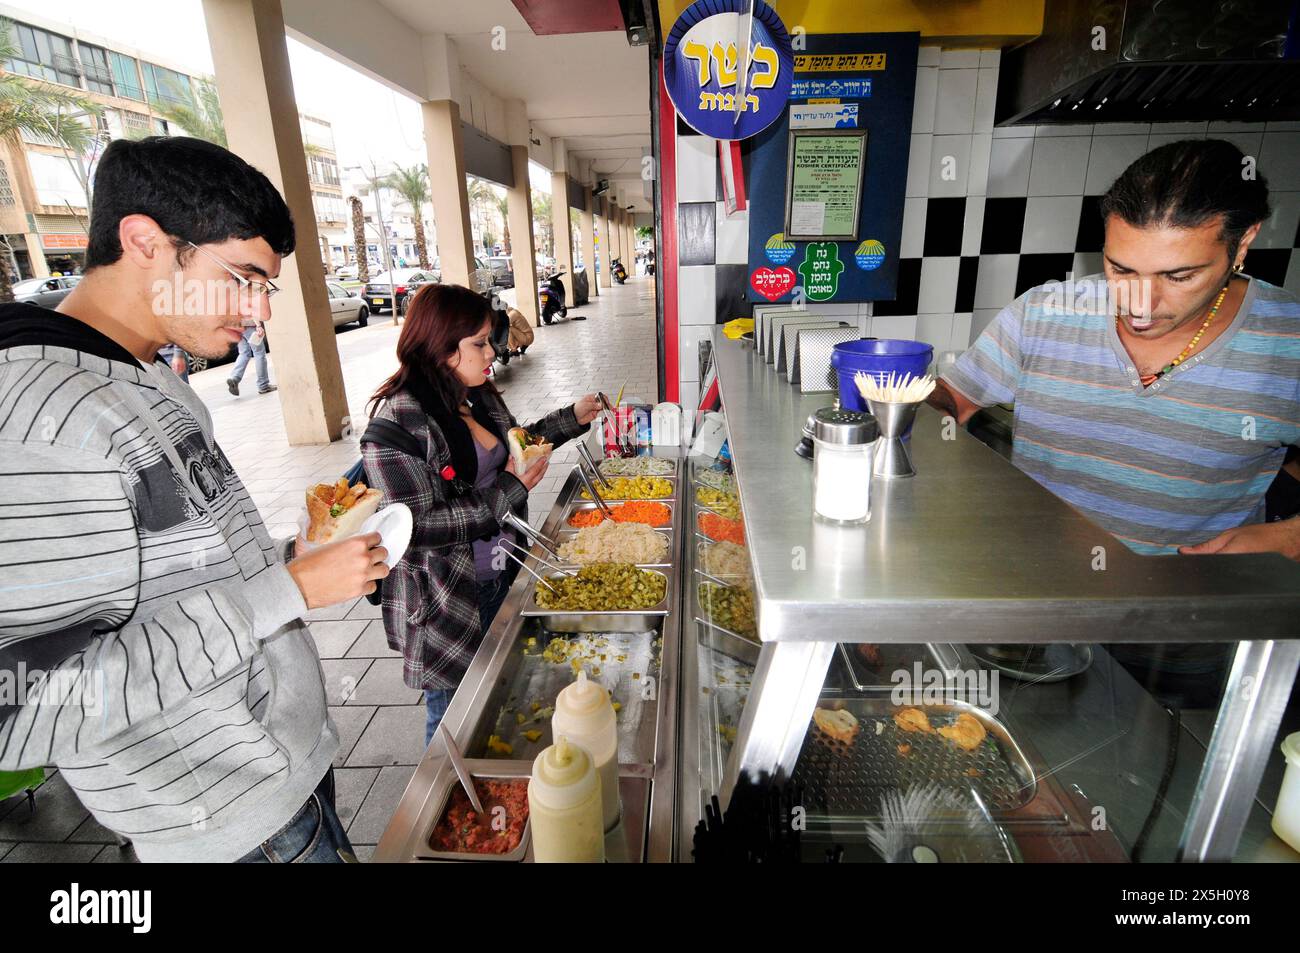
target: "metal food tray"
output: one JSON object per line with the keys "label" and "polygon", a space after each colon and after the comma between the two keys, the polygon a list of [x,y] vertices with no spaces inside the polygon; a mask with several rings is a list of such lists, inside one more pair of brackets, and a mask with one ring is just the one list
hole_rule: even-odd
{"label": "metal food tray", "polygon": [[747,635],[728,628],[712,620],[709,613],[699,598],[698,587],[706,582],[725,588],[742,588],[715,579],[697,569],[694,574],[702,578],[692,580],[694,591],[692,597],[692,604],[695,610],[694,615],[696,621],[706,626],[711,627],[730,636],[755,644],[759,644],[760,640],[757,633],[757,617],[755,617],[755,634]]}
{"label": "metal food tray", "polygon": [[[519,615],[540,618],[543,627],[553,632],[586,633],[625,632],[641,632],[657,630],[670,611],[674,595],[677,572],[647,569],[642,571],[657,573],[666,580],[665,595],[655,606],[644,609],[598,611],[569,611],[550,609],[541,606],[536,602],[537,589],[540,584],[536,579],[530,580],[525,596],[524,606]],[[563,574],[549,572],[545,578],[562,578]]]}
{"label": "metal food tray", "polygon": [[709,580],[718,582],[725,585],[735,585],[737,580],[743,579],[749,582],[752,588],[753,577],[751,568],[747,568],[743,576],[725,577],[712,573],[703,568],[704,564],[705,550],[718,542],[704,537],[697,530],[696,537],[695,572]]}
{"label": "metal food tray", "polygon": [[[675,458],[661,457],[654,457],[652,454],[651,459],[660,460],[672,464],[672,472],[668,474],[664,474],[661,478],[671,480],[675,480],[679,479],[681,470],[681,461]],[[602,470],[602,475],[611,476],[611,477],[619,474],[603,474],[603,465],[606,460],[613,459],[636,459],[634,458],[603,458],[596,461],[598,465]]]}
{"label": "metal food tray", "polygon": [[[448,805],[453,792],[461,785],[454,773],[449,779],[450,783],[444,784],[435,802],[438,806],[433,813],[433,819],[427,831],[414,852],[415,859],[421,860],[520,862],[526,857],[530,845],[531,817],[527,820],[518,846],[506,854],[492,854],[465,852],[451,852],[437,851],[429,846],[429,840]],[[527,764],[521,773],[501,773],[470,769],[471,776],[489,780],[528,780],[532,764]]]}
{"label": "metal food tray", "polygon": [[[721,490],[722,488],[706,482],[700,478],[700,473],[710,469],[706,467],[694,469],[693,483],[698,486],[708,487]],[[732,479],[732,489],[729,491],[724,490],[723,492],[729,492],[736,493],[736,487],[733,474],[727,473],[724,475]]]}
{"label": "metal food tray", "polygon": [[[667,540],[668,549],[663,561],[652,563],[637,563],[638,568],[664,568],[672,566],[672,545],[673,535],[670,527],[652,528]],[[578,529],[568,528],[556,534],[554,538],[557,552],[563,544],[575,538],[578,534]],[[582,564],[561,561],[557,564],[567,569],[574,569],[581,568]]]}
{"label": "metal food tray", "polygon": [[960,658],[955,648],[948,643],[928,643],[918,644],[896,643],[871,643],[880,651],[881,661],[878,671],[872,669],[856,652],[857,644],[839,643],[839,652],[853,687],[859,691],[893,690],[894,684],[889,676],[895,671],[902,670],[907,672],[910,678],[915,662],[936,666],[946,675],[960,669]]}
{"label": "metal food tray", "polygon": [[[803,788],[811,820],[833,824],[879,818],[879,801],[884,794],[931,782],[962,795],[973,788],[995,815],[1017,811],[1035,798],[1039,786],[1029,761],[1003,724],[983,709],[955,699],[943,704],[897,706],[887,697],[821,698],[819,707],[849,710],[858,720],[861,728],[851,745],[827,737],[811,721],[792,779]],[[893,722],[893,714],[908,707],[925,711],[936,728],[953,722],[958,714],[968,713],[979,719],[989,735],[975,751],[965,752],[938,735],[902,731]],[[898,744],[911,744],[911,753],[905,756],[897,751]],[[975,778],[964,773],[972,767],[980,772]],[[884,723],[884,729],[877,735],[876,722]]]}
{"label": "metal food tray", "polygon": [[[608,504],[612,504],[628,502],[654,502],[671,503],[675,501],[677,494],[675,478],[660,477],[656,479],[662,479],[673,485],[673,492],[667,496],[661,497],[601,497]],[[594,501],[584,498],[585,486],[580,485],[575,490],[571,499],[571,505],[575,506],[581,503],[594,505]]]}
{"label": "metal food tray", "polygon": [[697,646],[702,693],[706,696],[703,716],[700,720],[701,757],[709,759],[711,784],[707,780],[700,793],[703,801],[707,801],[720,782],[748,696],[758,656],[758,646],[716,626],[706,625],[699,629]]}
{"label": "metal food tray", "polygon": [[[559,525],[560,529],[564,531],[575,531],[581,527],[571,526],[568,522],[569,516],[578,511],[596,509],[596,504],[592,501],[582,500],[579,496],[575,496],[564,509]],[[659,500],[617,501],[611,500],[605,502],[617,505],[626,502],[647,502],[660,503],[668,507],[670,515],[669,523],[653,528],[660,531],[671,532],[676,523],[675,496]]]}
{"label": "metal food tray", "polygon": [[[659,687],[662,644],[658,631],[650,630],[638,633],[610,632],[555,635],[577,645],[589,680],[611,690],[611,698],[622,706],[617,713],[618,759],[622,764],[643,763],[653,759],[653,750],[646,750],[642,732],[643,719],[654,721]],[[541,657],[550,639],[542,633],[533,646],[521,639],[522,662],[511,677],[493,722],[481,726],[470,750],[484,759],[532,759],[552,743],[551,717],[558,693],[573,683],[577,675],[569,662],[554,663]],[[486,747],[487,734],[493,734],[514,748],[510,755],[496,754]],[[543,733],[535,743],[528,740],[521,732],[538,729]],[[518,721],[517,714],[525,716],[524,724]],[[652,685],[654,689],[647,694],[646,685]],[[541,705],[533,712],[533,703]]]}

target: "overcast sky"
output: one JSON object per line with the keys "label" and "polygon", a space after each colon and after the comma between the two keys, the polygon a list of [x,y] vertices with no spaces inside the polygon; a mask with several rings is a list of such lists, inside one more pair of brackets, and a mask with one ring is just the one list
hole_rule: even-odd
{"label": "overcast sky", "polygon": [[[406,166],[427,162],[419,106],[415,101],[290,38],[288,45],[298,110],[328,121],[333,125],[340,166],[377,163],[381,172],[395,164]],[[159,57],[194,74],[212,75],[213,67],[200,0],[61,0],[53,6],[46,0],[5,0],[8,6],[74,25],[80,30]],[[533,163],[530,177],[533,188],[550,193],[550,175]]]}

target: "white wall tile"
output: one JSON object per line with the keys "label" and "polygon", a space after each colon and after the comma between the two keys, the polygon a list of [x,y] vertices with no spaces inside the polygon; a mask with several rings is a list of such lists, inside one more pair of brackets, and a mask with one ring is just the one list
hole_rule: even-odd
{"label": "white wall tile", "polygon": [[965,256],[978,255],[981,243],[983,222],[985,207],[985,197],[972,195],[968,197],[966,202],[961,249],[960,255]]}
{"label": "white wall tile", "polygon": [[1051,195],[1082,195],[1086,177],[1090,141],[1069,137],[1036,137],[1034,141],[1033,156],[1027,194],[1032,196]]}
{"label": "white wall tile", "polygon": [[973,196],[981,196],[985,194],[987,188],[992,142],[991,133],[977,133],[972,136],[967,194]]}
{"label": "white wall tile", "polygon": [[[1231,143],[1241,150],[1244,156],[1254,156],[1258,162],[1264,134],[1262,131],[1234,131],[1211,132],[1208,137],[1222,139]],[[1270,188],[1272,183],[1270,178]]]}
{"label": "white wall tile", "polygon": [[1071,252],[1075,248],[1082,203],[1082,196],[1030,196],[1027,201],[1021,247],[1021,252]]}
{"label": "white wall tile", "polygon": [[901,316],[876,316],[872,318],[868,334],[878,338],[911,340],[915,339],[917,316],[913,315],[903,315]]}
{"label": "white wall tile", "polygon": [[1265,221],[1252,247],[1259,248],[1287,248],[1292,247],[1297,231],[1297,224],[1300,220],[1300,192],[1280,192],[1270,190],[1269,201],[1273,211],[1269,219]]}
{"label": "white wall tile", "polygon": [[938,135],[970,133],[973,128],[977,87],[978,69],[940,69],[939,75],[935,117],[933,131]]}
{"label": "white wall tile", "polygon": [[1040,124],[1035,127],[1035,138],[1074,137],[1091,136],[1095,127],[1089,123],[1057,123],[1055,124]]}
{"label": "white wall tile", "polygon": [[1000,64],[1001,49],[980,50],[980,58],[979,62],[980,68],[998,68]]}
{"label": "white wall tile", "polygon": [[717,197],[716,184],[716,140],[706,136],[677,136],[677,172],[678,202],[715,201]]}
{"label": "white wall tile", "polygon": [[980,64],[981,51],[977,50],[942,50],[940,57],[940,66],[947,69],[978,68]]}
{"label": "white wall tile", "polygon": [[1075,253],[1073,258],[1072,275],[1077,280],[1089,275],[1103,273],[1103,256],[1101,252],[1090,252],[1088,253]]}
{"label": "white wall tile", "polygon": [[991,146],[986,194],[991,197],[1025,196],[1027,191],[1034,142],[1032,138],[998,139],[995,134]]}
{"label": "white wall tile", "polygon": [[976,309],[973,313],[970,326],[970,333],[967,346],[973,345],[986,328],[996,317],[1000,312],[1002,308],[991,308],[987,309]]}
{"label": "white wall tile", "polygon": [[749,215],[747,210],[727,216],[725,202],[718,202],[715,220],[715,263],[720,264],[748,264]]}
{"label": "white wall tile", "polygon": [[934,132],[934,126],[939,77],[939,69],[935,67],[918,67],[916,87],[914,94],[914,108],[911,131],[914,134]]}
{"label": "white wall tile", "polygon": [[917,317],[915,339],[929,344],[934,348],[936,359],[940,353],[948,349],[952,335],[954,319],[953,314],[922,314]]}
{"label": "white wall tile", "polygon": [[918,50],[918,66],[936,67],[940,66],[941,56],[941,51],[940,47],[931,45],[921,45]]}
{"label": "white wall tile", "polygon": [[1204,137],[1207,131],[1208,121],[1192,121],[1188,122],[1152,122],[1151,135],[1176,135],[1182,138],[1195,138]]}
{"label": "white wall tile", "polygon": [[969,312],[964,313],[958,313],[954,315],[952,331],[947,349],[960,352],[965,350],[969,344],[973,315]]}
{"label": "white wall tile", "polygon": [[715,295],[716,277],[715,267],[711,265],[697,265],[695,266],[679,266],[678,271],[678,310],[680,326],[702,325],[711,326],[715,323],[716,299]]}
{"label": "white wall tile", "polygon": [[956,290],[960,260],[958,256],[929,256],[922,259],[919,296],[917,310],[919,314],[952,313],[955,306]]}
{"label": "white wall tile", "polygon": [[1094,136],[1092,140],[1084,189],[1084,195],[1096,195],[1104,193],[1123,170],[1147,151],[1148,136],[1144,134],[1128,135]]}
{"label": "white wall tile", "polygon": [[973,131],[979,133],[992,133],[995,114],[996,94],[999,72],[996,68],[990,69],[981,68],[978,72]]}
{"label": "white wall tile", "polygon": [[1033,138],[1035,134],[1035,126],[1031,124],[1019,124],[1021,125],[995,126],[993,130],[993,136],[995,139],[1006,138]]}
{"label": "white wall tile", "polygon": [[928,190],[928,197],[957,197],[965,195],[969,176],[972,135],[936,135],[932,138],[930,162],[931,168]]}
{"label": "white wall tile", "polygon": [[699,341],[710,340],[714,325],[700,326],[681,326],[678,333],[679,351],[679,379],[685,381],[698,380],[699,376],[698,359],[698,351]]}
{"label": "white wall tile", "polygon": [[976,309],[989,308],[1002,308],[1014,299],[1015,284],[1019,259],[1018,254],[999,254],[997,255],[981,255],[978,270],[974,304]]}
{"label": "white wall tile", "polygon": [[1300,190],[1300,132],[1274,132],[1270,131],[1265,133],[1259,157],[1258,169],[1267,177],[1269,190]]}
{"label": "white wall tile", "polygon": [[899,253],[899,257],[921,257],[923,252],[924,232],[928,199],[924,198],[906,198],[904,202],[904,211]]}
{"label": "white wall tile", "polygon": [[1291,254],[1290,262],[1284,285],[1285,290],[1297,297],[1300,297],[1300,252],[1293,250]]}
{"label": "white wall tile", "polygon": [[1135,135],[1148,136],[1151,130],[1151,123],[1097,123],[1094,128],[1094,136]]}
{"label": "white wall tile", "polygon": [[1173,133],[1153,133],[1148,137],[1147,150],[1152,151],[1167,144],[1178,141],[1191,138],[1194,139],[1203,137],[1194,135]]}
{"label": "white wall tile", "polygon": [[1224,133],[1241,133],[1264,132],[1267,125],[1265,122],[1245,122],[1209,121],[1206,134],[1212,137]]}
{"label": "white wall tile", "polygon": [[1282,131],[1300,131],[1300,121],[1270,121],[1265,124],[1267,132]]}
{"label": "white wall tile", "polygon": [[692,425],[686,422],[689,418],[693,423],[694,415],[688,412],[698,407],[699,395],[699,383],[694,381],[679,381],[679,402],[685,412],[683,416],[683,430]]}
{"label": "white wall tile", "polygon": [[906,197],[924,197],[928,193],[932,136],[928,134],[913,134],[911,138],[907,172]]}

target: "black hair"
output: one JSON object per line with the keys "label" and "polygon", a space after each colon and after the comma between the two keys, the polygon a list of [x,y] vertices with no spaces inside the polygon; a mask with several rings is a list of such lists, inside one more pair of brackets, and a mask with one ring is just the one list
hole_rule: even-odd
{"label": "black hair", "polygon": [[122,218],[139,213],[153,218],[181,250],[187,240],[197,245],[262,237],[278,255],[289,255],[295,248],[294,222],[285,201],[267,177],[235,154],[207,141],[185,137],[150,137],[138,140],[115,139],[105,150],[96,170],[85,270],[117,262],[123,253],[118,235]]}
{"label": "black hair", "polygon": [[1230,256],[1234,254],[1246,229],[1270,216],[1267,181],[1252,168],[1248,170],[1243,153],[1233,144],[1222,139],[1177,140],[1148,152],[1130,164],[1103,195],[1099,206],[1103,222],[1112,214],[1133,226],[1161,225],[1182,228],[1200,227],[1222,215],[1221,239],[1228,247]]}

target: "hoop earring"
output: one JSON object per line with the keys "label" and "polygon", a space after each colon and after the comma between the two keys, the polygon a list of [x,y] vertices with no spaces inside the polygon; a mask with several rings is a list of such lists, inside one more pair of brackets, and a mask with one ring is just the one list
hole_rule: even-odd
{"label": "hoop earring", "polygon": [[1238,262],[1232,268],[1232,272],[1234,275],[1241,274],[1244,269],[1244,263]]}

